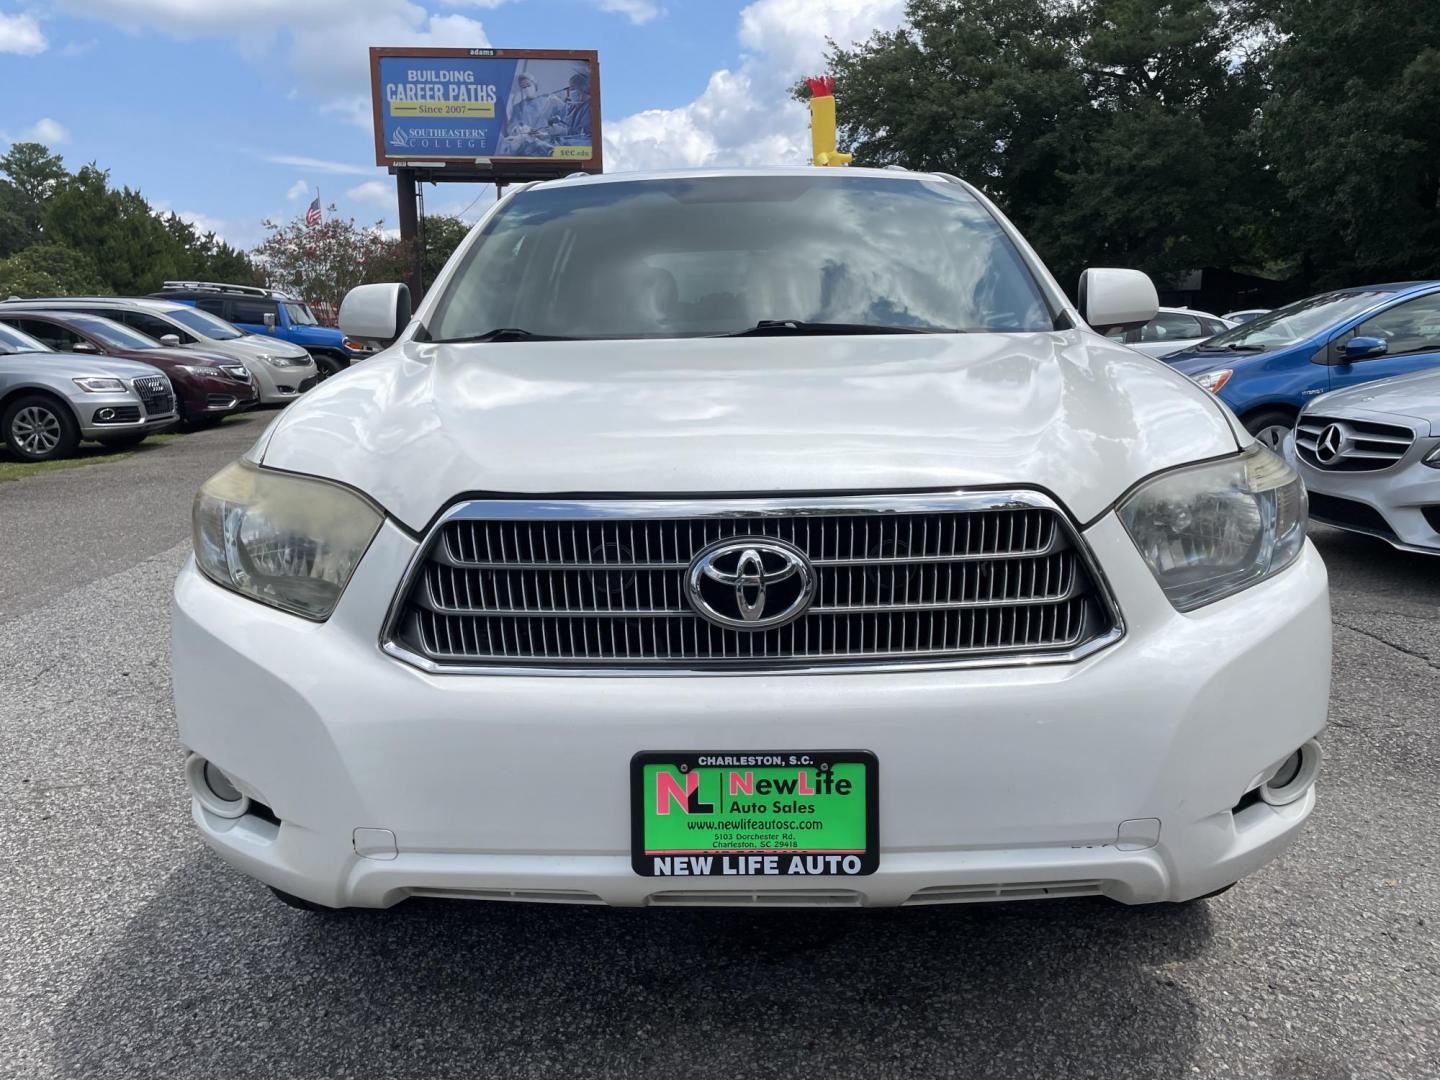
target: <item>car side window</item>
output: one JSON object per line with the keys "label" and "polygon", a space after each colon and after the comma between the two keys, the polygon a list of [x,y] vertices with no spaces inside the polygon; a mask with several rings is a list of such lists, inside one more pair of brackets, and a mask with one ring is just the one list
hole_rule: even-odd
{"label": "car side window", "polygon": [[1223,332],[1226,328],[1224,324],[1217,320],[1201,318],[1200,321],[1202,324],[1204,335],[1211,336]]}
{"label": "car side window", "polygon": [[182,343],[192,343],[197,339],[185,331],[163,320],[144,312],[136,311],[123,311],[118,314],[119,320],[157,340],[166,335],[172,334],[177,335]]}
{"label": "car side window", "polygon": [[1162,312],[1142,328],[1140,342],[1145,343],[1197,339],[1203,336],[1199,321],[1192,316],[1169,312]]}
{"label": "car side window", "polygon": [[[1373,337],[1384,341],[1387,346],[1386,357],[1420,352],[1440,352],[1440,292],[1411,300],[1397,305],[1358,325],[1351,333],[1344,335],[1346,342],[1352,336]],[[1344,342],[1337,339],[1337,345],[1342,349]]]}
{"label": "car side window", "polygon": [[224,306],[225,302],[217,298],[198,298],[195,302],[195,306],[201,310],[208,312],[222,318],[225,317]]}
{"label": "car side window", "polygon": [[11,319],[6,322],[56,351],[68,352],[72,350],[73,345],[80,340],[79,336],[49,322],[31,319]]}
{"label": "car side window", "polygon": [[232,322],[252,324],[264,324],[264,315],[277,313],[274,302],[260,300],[234,299],[231,302],[231,313],[229,318]]}

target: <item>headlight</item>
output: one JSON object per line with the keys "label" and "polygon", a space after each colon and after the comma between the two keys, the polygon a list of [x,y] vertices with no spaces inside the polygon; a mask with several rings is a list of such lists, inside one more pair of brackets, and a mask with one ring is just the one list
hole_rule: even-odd
{"label": "headlight", "polygon": [[78,377],[71,380],[84,391],[94,393],[103,393],[124,392],[126,387],[123,381],[117,378],[97,377]]}
{"label": "headlight", "polygon": [[1299,478],[1285,462],[1257,443],[1236,457],[1164,473],[1144,483],[1119,507],[1120,518],[1173,606],[1183,613],[1251,586],[1288,566],[1300,554],[1306,534],[1307,498]]}
{"label": "headlight", "polygon": [[205,365],[179,365],[180,370],[195,376],[204,377],[218,376],[220,373],[216,367]]}
{"label": "headlight", "polygon": [[1440,468],[1440,446],[1436,446],[1425,458],[1422,459],[1423,463],[1431,467]]}
{"label": "headlight", "polygon": [[260,359],[273,366],[280,367],[286,367],[293,366],[293,362],[287,357],[268,354],[261,354]]}
{"label": "headlight", "polygon": [[1194,381],[1203,388],[1217,394],[1221,388],[1225,386],[1233,375],[1233,369],[1225,369],[1221,368],[1202,373],[1192,377]]}
{"label": "headlight", "polygon": [[342,339],[342,345],[345,349],[358,352],[365,351],[365,347],[359,342],[348,338]]}
{"label": "headlight", "polygon": [[196,496],[193,509],[194,548],[198,566],[214,582],[257,601],[316,621],[328,618],[359,561],[379,529],[383,515],[369,502],[341,486],[321,480],[263,470],[243,461],[226,467],[207,481]]}

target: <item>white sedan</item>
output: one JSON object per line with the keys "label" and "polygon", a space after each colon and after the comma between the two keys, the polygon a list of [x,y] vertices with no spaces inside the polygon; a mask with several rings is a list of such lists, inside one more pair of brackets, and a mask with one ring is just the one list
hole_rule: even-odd
{"label": "white sedan", "polygon": [[1139,327],[1111,329],[1107,336],[1130,347],[1153,357],[1159,358],[1181,350],[1233,327],[1236,323],[1206,312],[1182,308],[1167,308],[1161,307],[1153,319]]}

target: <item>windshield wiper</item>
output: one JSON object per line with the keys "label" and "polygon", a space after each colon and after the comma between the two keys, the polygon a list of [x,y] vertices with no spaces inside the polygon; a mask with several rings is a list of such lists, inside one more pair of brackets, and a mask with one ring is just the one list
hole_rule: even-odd
{"label": "windshield wiper", "polygon": [[558,341],[575,339],[558,335],[539,334],[520,328],[505,327],[495,329],[478,334],[451,338],[430,338],[429,343],[442,344],[535,341]]}
{"label": "windshield wiper", "polygon": [[738,337],[800,335],[831,335],[907,333],[914,334],[937,333],[955,333],[960,331],[943,328],[832,322],[812,322],[790,319],[765,319],[747,329],[714,335],[718,337]]}
{"label": "windshield wiper", "polygon": [[1245,344],[1236,342],[1219,345],[1203,345],[1197,346],[1197,351],[1212,352],[1226,351],[1235,352],[1257,352],[1264,351],[1264,347],[1256,345]]}

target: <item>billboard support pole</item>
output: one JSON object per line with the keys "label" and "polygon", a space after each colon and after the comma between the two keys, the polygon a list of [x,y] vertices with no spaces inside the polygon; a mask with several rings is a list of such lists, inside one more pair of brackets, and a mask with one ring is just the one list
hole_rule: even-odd
{"label": "billboard support pole", "polygon": [[420,250],[419,221],[417,203],[417,188],[414,171],[396,168],[395,172],[397,188],[398,216],[401,243],[405,249],[414,252],[414,259],[404,279],[410,290],[413,304],[418,305],[422,297],[422,283],[419,269],[423,255]]}

